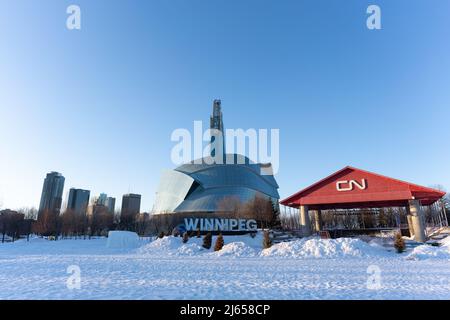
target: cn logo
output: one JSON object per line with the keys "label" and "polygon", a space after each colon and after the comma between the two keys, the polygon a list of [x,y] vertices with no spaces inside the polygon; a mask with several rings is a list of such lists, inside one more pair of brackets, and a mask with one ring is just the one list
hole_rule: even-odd
{"label": "cn logo", "polygon": [[360,184],[358,181],[354,180],[346,180],[338,181],[336,184],[336,189],[341,192],[350,191],[354,190],[354,187],[356,187],[360,189],[360,190],[364,190],[368,188],[367,187],[366,179],[362,179]]}

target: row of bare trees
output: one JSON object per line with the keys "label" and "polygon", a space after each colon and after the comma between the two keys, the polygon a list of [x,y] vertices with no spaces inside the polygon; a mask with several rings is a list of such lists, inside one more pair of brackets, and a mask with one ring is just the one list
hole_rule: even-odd
{"label": "row of bare trees", "polygon": [[[389,207],[391,208],[365,209],[331,210],[321,210],[322,227],[329,230],[338,229],[345,229],[349,230],[356,229],[369,229],[392,228],[396,228],[407,224],[407,213],[406,208],[402,207]],[[281,214],[281,222],[284,229],[300,229],[300,223],[299,214],[297,209],[288,209]],[[432,206],[424,207],[425,223],[432,225],[437,223],[437,218],[442,211],[440,204]],[[312,225],[315,225],[315,215],[311,214]],[[447,221],[450,211],[450,206],[447,205]]]}
{"label": "row of bare trees", "polygon": [[405,209],[401,208],[383,208],[376,210],[370,209],[348,210],[330,210],[322,212],[322,217],[323,227],[327,229],[367,229],[397,227],[400,223],[400,218],[405,218]]}
{"label": "row of bare trees", "polygon": [[[406,222],[406,213],[404,208],[384,208],[380,209],[360,209],[338,210],[321,210],[321,224],[324,229],[366,229],[383,228],[396,227],[405,220]],[[293,230],[300,229],[300,217],[297,209],[288,210],[284,211],[280,218],[283,228]],[[315,225],[316,217],[312,210],[310,216],[312,225]]]}
{"label": "row of bare trees", "polygon": [[68,210],[60,215],[54,213],[50,211],[46,211],[39,214],[37,221],[34,223],[33,232],[42,236],[52,236],[56,237],[61,236],[64,238],[71,237],[86,237],[106,235],[108,231],[116,228],[117,222],[115,223],[113,214],[106,212],[100,212],[90,215],[78,214],[71,210]]}
{"label": "row of bare trees", "polygon": [[25,214],[16,211],[8,210],[0,211],[0,231],[1,237],[0,242],[4,243],[7,239],[7,237],[14,241],[22,235],[29,236],[32,231],[31,229],[33,220],[27,219]]}
{"label": "row of bare trees", "polygon": [[[263,228],[277,228],[281,227],[278,204],[266,197],[258,194],[247,202],[242,201],[237,197],[225,197],[217,203],[217,215],[224,218],[247,219],[253,219],[257,221],[258,227]],[[172,233],[173,228],[184,222],[184,218],[204,218],[206,213],[200,212],[192,212],[187,215],[184,213],[173,213],[149,215],[140,215],[134,222],[134,229],[138,234],[151,235],[168,234]]]}
{"label": "row of bare trees", "polygon": [[450,223],[450,193],[446,193],[448,194],[443,198],[444,209],[445,207],[447,219]]}
{"label": "row of bare trees", "polygon": [[[61,238],[104,236],[111,230],[124,230],[133,231],[143,236],[157,235],[163,232],[167,234],[172,232],[173,228],[184,221],[186,214],[163,214],[151,215],[146,213],[121,215],[100,210],[88,215],[79,214],[71,210],[67,210],[61,214],[50,211],[37,213],[35,209],[23,209],[22,212],[8,212],[0,216],[0,230],[4,240],[7,234],[15,239],[22,235],[32,233],[47,237]],[[224,197],[217,205],[217,211],[221,217],[241,219],[255,219],[260,228],[275,228],[281,226],[279,214],[278,204],[266,197],[258,194],[247,202],[243,202],[237,197]],[[205,213],[190,213],[189,217],[205,217]]]}

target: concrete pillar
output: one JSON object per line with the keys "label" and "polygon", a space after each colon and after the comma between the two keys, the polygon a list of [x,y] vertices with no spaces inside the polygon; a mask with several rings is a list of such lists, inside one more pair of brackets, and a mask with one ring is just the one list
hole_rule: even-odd
{"label": "concrete pillar", "polygon": [[318,232],[322,230],[322,221],[321,210],[316,210],[315,213],[315,231]]}
{"label": "concrete pillar", "polygon": [[311,224],[309,214],[308,206],[300,206],[299,210],[300,214],[300,223],[302,231],[302,235],[306,237],[311,235]]}
{"label": "concrete pillar", "polygon": [[414,232],[414,239],[418,242],[424,242],[426,241],[425,232],[424,218],[424,214],[421,208],[421,205],[419,200],[410,200],[409,203],[409,208],[411,215],[411,220]]}
{"label": "concrete pillar", "polygon": [[408,205],[404,208],[406,208],[406,215],[408,226],[410,237],[413,237],[414,235],[414,230],[413,226],[411,213],[409,205]]}
{"label": "concrete pillar", "polygon": [[408,227],[409,231],[411,237],[414,236],[414,229],[413,224],[412,217],[409,213],[407,216]]}

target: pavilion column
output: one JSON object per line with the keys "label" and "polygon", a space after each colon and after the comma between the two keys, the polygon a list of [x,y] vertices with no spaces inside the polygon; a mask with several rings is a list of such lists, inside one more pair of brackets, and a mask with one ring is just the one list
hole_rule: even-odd
{"label": "pavilion column", "polygon": [[418,242],[425,242],[426,240],[425,231],[424,218],[424,214],[422,210],[420,201],[418,200],[410,200],[409,203],[409,208],[411,215],[411,219],[414,232],[414,239]]}
{"label": "pavilion column", "polygon": [[318,232],[322,230],[322,219],[321,210],[316,210],[315,213],[315,231]]}
{"label": "pavilion column", "polygon": [[309,215],[309,211],[308,206],[301,205],[299,209],[300,217],[300,224],[302,231],[302,235],[306,237],[311,235],[311,224]]}
{"label": "pavilion column", "polygon": [[407,206],[406,207],[406,215],[408,226],[410,237],[413,237],[414,235],[414,229],[413,225],[412,218],[409,205]]}

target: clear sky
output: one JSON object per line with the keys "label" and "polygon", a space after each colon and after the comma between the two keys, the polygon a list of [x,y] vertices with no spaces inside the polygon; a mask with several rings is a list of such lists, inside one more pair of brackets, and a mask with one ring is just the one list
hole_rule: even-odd
{"label": "clear sky", "polygon": [[[126,1],[0,0],[0,206],[8,207],[38,206],[44,177],[48,171],[59,171],[66,177],[65,194],[72,187],[91,189],[93,195],[104,192],[117,198],[120,206],[122,193],[133,192],[142,194],[142,211],[151,209],[161,170],[173,168],[170,155],[174,143],[169,139],[173,130],[179,128],[193,129],[193,120],[209,121],[213,99],[222,98],[225,128],[280,128],[280,169],[277,175],[281,196],[285,197],[347,165],[353,166],[424,185],[440,184],[450,190],[450,2],[446,0],[429,1],[299,0],[158,0]],[[366,26],[368,4],[378,4],[382,11],[382,30],[368,30]],[[66,7],[75,3],[81,7],[81,30],[67,30],[66,25]]]}

